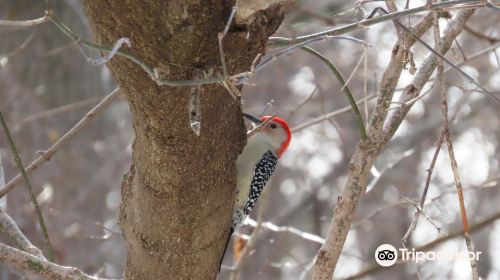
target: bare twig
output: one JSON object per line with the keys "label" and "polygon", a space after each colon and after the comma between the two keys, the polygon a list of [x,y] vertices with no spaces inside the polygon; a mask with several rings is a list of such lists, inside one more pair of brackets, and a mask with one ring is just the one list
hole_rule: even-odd
{"label": "bare twig", "polygon": [[468,25],[467,24],[464,28],[465,31],[478,38],[489,41],[491,43],[496,43],[500,42],[500,38],[489,36],[473,29]]}
{"label": "bare twig", "polygon": [[[269,230],[275,232],[286,232],[297,236],[304,239],[305,240],[321,244],[325,241],[324,238],[320,237],[320,236],[305,232],[297,228],[289,226],[279,226],[271,222],[263,222],[261,226],[261,227]],[[258,224],[258,222],[250,218],[247,218],[244,223],[244,224],[249,225],[255,228]]]}
{"label": "bare twig", "polygon": [[[142,68],[149,76],[153,80],[159,85],[176,86],[189,86],[207,84],[212,84],[224,82],[226,80],[223,78],[209,78],[201,80],[177,80],[175,81],[171,80],[163,79],[158,75],[158,71],[145,63],[145,62],[128,52],[117,50],[115,53],[115,55],[121,56],[131,60]],[[108,47],[104,47],[81,39],[68,27],[61,22],[53,15],[49,13],[48,19],[64,34],[73,41],[82,46],[86,48],[97,50],[102,52],[109,53],[113,52],[113,49]]]}
{"label": "bare twig", "polygon": [[[405,200],[401,199],[399,201],[394,203],[385,205],[379,208],[374,210],[367,216],[354,223],[351,228],[359,227],[365,223],[371,220],[371,219],[384,211],[394,208],[394,207],[403,206],[409,203]],[[464,189],[464,192],[474,191],[487,190],[493,188],[500,188],[499,180],[500,182],[500,176],[496,176],[498,177],[491,178],[480,184],[475,186]],[[430,199],[425,202],[425,206],[430,205],[434,203],[448,194],[455,194],[457,191],[455,186],[455,188],[443,191],[438,195]],[[453,184],[449,186],[454,186],[454,184]]]}
{"label": "bare twig", "polygon": [[85,274],[76,268],[62,266],[17,249],[0,243],[0,261],[16,268],[31,272],[45,279],[77,280],[107,280],[105,279],[95,277]]}
{"label": "bare twig", "polygon": [[[407,248],[406,243],[408,238],[412,234],[416,227],[421,213],[423,213],[423,209],[427,195],[429,186],[430,186],[430,181],[432,177],[432,173],[440,151],[444,138],[444,130],[442,130],[438,139],[433,157],[429,169],[426,171],[428,172],[425,184],[423,193],[419,203],[416,208],[412,222],[401,240],[403,248]],[[435,10],[433,13],[433,24],[434,28],[435,44],[438,52],[442,52],[440,49],[440,43],[439,18],[438,14]],[[437,75],[441,78],[440,82],[444,83],[443,79],[443,75]],[[444,66],[441,62],[438,66],[438,68]],[[443,72],[440,73],[443,74]]]}
{"label": "bare twig", "polygon": [[366,46],[364,46],[363,53],[351,73],[346,80],[344,85],[340,88],[340,90],[344,90],[344,87],[348,85],[354,76],[360,66],[362,62],[366,61],[367,51]]}
{"label": "bare twig", "polygon": [[[493,45],[468,56],[467,59],[455,65],[459,67],[483,55],[493,52],[498,48],[500,47],[500,43],[497,43]],[[421,99],[434,88],[435,84],[432,84],[430,88],[423,93],[410,100],[408,100],[404,102],[396,102],[394,103],[399,103],[401,105],[391,108],[387,110],[392,110],[401,108],[403,106],[407,106],[411,105],[417,101]],[[448,73],[450,71],[454,69],[450,67],[446,69],[445,69],[444,73]],[[429,78],[428,81],[433,81],[436,79],[432,78]],[[399,88],[398,91],[403,90],[405,89],[403,88]]]}
{"label": "bare twig", "polygon": [[[463,227],[452,231],[447,235],[436,239],[423,245],[416,247],[414,251],[424,252],[428,251],[447,241],[451,240],[455,238],[463,236]],[[375,263],[360,271],[360,272],[343,279],[341,280],[346,280],[363,279],[372,274],[388,269],[390,267],[384,267]],[[494,223],[495,221],[500,219],[500,212],[497,212],[481,221],[477,223],[470,226],[470,232],[472,233],[480,230]],[[398,265],[402,263],[398,262],[395,264]]]}
{"label": "bare twig", "polygon": [[[422,207],[417,202],[410,199],[404,196],[400,196],[411,205],[415,207],[417,212],[421,214],[436,230],[439,233],[437,234],[441,234],[442,230],[443,229],[439,226],[437,224],[433,219],[424,212]],[[406,248],[406,242],[404,245],[403,243],[403,247]]]}
{"label": "bare twig", "polygon": [[218,34],[218,40],[220,57],[223,70],[223,75],[226,80],[228,78],[228,74],[227,69],[225,58],[223,47],[223,40],[229,30],[231,24],[236,13],[238,8],[237,6],[233,6],[231,12],[224,29],[223,32]]}
{"label": "bare twig", "polygon": [[130,49],[131,43],[129,38],[124,37],[117,40],[115,44],[111,50],[106,56],[93,59],[89,57],[86,58],[88,62],[92,65],[99,65],[107,63],[110,60],[115,56],[118,51],[123,45],[127,45]]}
{"label": "bare twig", "polygon": [[28,116],[15,123],[12,129],[13,132],[15,133],[22,129],[26,125],[39,119],[50,117],[59,114],[72,111],[76,109],[84,107],[98,103],[98,101],[102,100],[102,97],[94,97],[86,99],[54,108],[49,109],[45,111]]}
{"label": "bare twig", "polygon": [[338,35],[348,33],[358,29],[365,28],[369,26],[410,15],[432,10],[453,7],[463,8],[463,4],[477,4],[485,6],[483,0],[452,0],[433,4],[431,5],[424,5],[411,9],[407,9],[373,18],[363,20],[337,28],[324,31],[312,34],[301,36],[295,38],[275,37],[269,37],[268,47],[271,48],[283,47],[297,44],[308,40],[326,35]]}
{"label": "bare twig", "polygon": [[369,183],[368,184],[366,189],[366,193],[367,193],[371,192],[383,176],[383,175],[396,166],[403,160],[409,157],[415,153],[416,149],[410,149],[401,153],[401,155],[396,159],[388,164],[380,171],[373,172],[375,169],[376,171],[375,167],[376,166],[372,167],[372,172],[371,172],[373,177]]}
{"label": "bare twig", "polygon": [[[417,72],[414,76],[412,82],[404,88],[403,92],[399,100],[403,105],[392,114],[389,115],[384,125],[384,137],[386,142],[393,136],[402,121],[412,106],[411,104],[407,106],[403,104],[415,98],[420,95],[420,92],[429,79],[437,65],[437,62],[440,58],[432,52],[427,55],[419,67]],[[464,10],[459,12],[456,16],[449,21],[441,37],[441,49],[444,53],[448,51],[455,39],[461,32],[465,23],[471,17],[475,10]]]}
{"label": "bare twig", "polygon": [[261,229],[263,222],[263,218],[266,206],[267,206],[267,200],[269,191],[269,185],[264,190],[259,201],[259,207],[257,223],[254,228],[252,233],[245,247],[242,252],[238,261],[232,269],[231,268],[230,280],[236,280],[238,276],[242,266],[243,262],[255,245],[256,241]]}
{"label": "bare twig", "polygon": [[[349,164],[349,170],[346,183],[333,214],[332,221],[327,234],[326,240],[318,253],[313,271],[313,280],[324,280],[331,279],[348,233],[354,213],[360,200],[366,189],[367,175],[376,158],[382,149],[392,137],[402,121],[407,111],[403,115],[398,117],[399,122],[391,122],[389,127],[385,126],[386,121],[386,111],[392,99],[401,72],[405,63],[404,59],[408,49],[417,41],[413,36],[402,36],[405,41],[396,43],[391,60],[382,80],[382,85],[377,104],[370,121],[368,130],[372,144],[368,145],[358,144]],[[443,36],[443,51],[447,50],[458,35],[466,22],[474,12],[474,10],[461,10],[448,23]],[[419,72],[425,72],[419,74],[418,87],[412,84],[412,94],[410,99],[419,94],[422,87],[428,80],[436,66],[435,62],[426,67],[419,68]],[[431,14],[423,18],[414,29],[413,33],[420,37],[432,24],[433,15]],[[431,56],[435,59],[439,58],[432,53]],[[391,117],[389,121],[393,121],[395,117]],[[424,61],[424,65],[429,62]],[[414,81],[418,77],[415,75]]]}
{"label": "bare twig", "polygon": [[[405,31],[412,36],[421,44],[435,55],[439,57],[440,61],[443,61],[460,73],[464,77],[470,82],[477,86],[481,91],[500,103],[500,97],[498,97],[485,88],[484,86],[469,75],[464,71],[441,54],[435,50],[424,41],[421,39],[409,29],[402,24],[397,20],[393,20]],[[386,14],[388,12],[378,6],[374,11],[381,11]]]}
{"label": "bare twig", "polygon": [[491,0],[486,0],[486,7],[491,8],[497,11],[500,11],[500,5],[498,5]]}
{"label": "bare twig", "polygon": [[[398,11],[397,6],[395,2],[396,1],[390,0],[385,0],[385,2],[387,9],[389,12],[390,13],[394,13]],[[394,23],[396,29],[396,33],[399,39],[402,35],[402,31],[400,30],[401,28],[396,24],[398,23]]]}
{"label": "bare twig", "polygon": [[255,127],[247,133],[247,138],[249,138],[255,134],[261,131],[264,127],[266,125],[271,121],[272,121],[273,118],[277,116],[277,113],[275,113],[269,118]]}
{"label": "bare twig", "polygon": [[[386,111],[393,98],[394,93],[401,74],[405,66],[408,62],[408,58],[410,55],[410,49],[416,42],[415,38],[405,33],[402,34],[394,45],[391,59],[383,75],[380,83],[379,96],[375,108],[373,109],[369,127],[370,137],[372,140],[382,138],[384,133],[382,129],[387,115]],[[418,36],[422,36],[427,30],[431,28],[433,18],[432,13],[428,13],[413,28],[414,33]]]}
{"label": "bare twig", "polygon": [[322,21],[327,24],[332,26],[337,25],[333,17],[328,16],[321,13],[303,5],[298,5],[297,10],[309,16],[309,17],[317,19]]}
{"label": "bare twig", "polygon": [[12,152],[17,166],[23,178],[28,189],[32,204],[35,210],[43,237],[47,246],[48,252],[48,256],[49,260],[54,261],[54,257],[53,250],[48,233],[44,219],[39,205],[30,180],[27,173],[13,139],[11,135],[5,120],[1,111],[0,112],[0,124],[2,127]]}
{"label": "bare twig", "polygon": [[[492,188],[496,188],[500,187],[500,176],[496,176],[498,177],[491,178],[482,183],[481,184],[470,187],[463,189],[464,192],[474,191],[481,190],[486,190]],[[457,193],[457,190],[455,185],[453,182],[453,189],[451,189],[443,191],[438,195],[429,200],[426,204],[431,204],[445,196],[447,194],[453,194]]]}
{"label": "bare twig", "polygon": [[42,259],[45,259],[41,250],[32,244],[28,238],[23,234],[15,222],[4,210],[0,208],[0,231],[5,233],[12,238],[18,247],[22,250],[26,252]]}
{"label": "bare twig", "polygon": [[[116,100],[122,91],[118,87],[109,94],[99,103],[93,108],[72,128],[64,135],[53,144],[50,148],[45,151],[41,152],[41,155],[30,164],[26,167],[26,173],[28,174],[35,170],[48,160],[62,147],[73,139],[82,129],[86,127],[95,116],[100,113]],[[20,183],[23,175],[19,174],[12,179],[4,186],[0,190],[0,197],[4,196],[13,189]]]}
{"label": "bare twig", "polygon": [[[469,253],[474,253],[473,245],[471,240],[467,215],[465,207],[464,199],[461,181],[458,172],[458,167],[454,153],[453,144],[449,127],[447,95],[447,87],[445,81],[443,60],[439,60],[437,64],[437,80],[440,85],[441,105],[443,124],[443,130],[444,138],[446,141],[452,170],[456,186],[459,201],[460,209],[464,231],[465,242]],[[438,20],[436,15],[435,31],[436,51],[439,53],[444,53],[442,49]],[[477,280],[479,279],[477,263],[475,258],[469,258],[472,272],[472,279]]]}
{"label": "bare twig", "polygon": [[356,119],[360,133],[361,139],[363,142],[368,140],[368,138],[365,127],[364,122],[358,107],[351,92],[344,79],[333,63],[327,58],[322,54],[311,48],[307,47],[303,47],[304,50],[320,59],[324,64],[328,66],[342,86],[349,102]]}
{"label": "bare twig", "polygon": [[5,57],[9,58],[19,53],[27,47],[34,37],[34,35],[30,35],[26,40],[21,43],[21,45],[20,45],[13,50],[9,52],[6,54],[0,56],[1,57]]}
{"label": "bare twig", "polygon": [[266,104],[262,109],[257,116],[261,117],[262,116],[273,106],[274,100],[270,100],[270,101],[266,103]]}
{"label": "bare twig", "polygon": [[[458,197],[460,208],[460,212],[462,220],[464,232],[464,236],[467,248],[470,253],[474,253],[473,243],[471,238],[470,233],[467,215],[465,207],[462,185],[458,171],[458,167],[454,153],[453,145],[451,135],[449,128],[448,113],[448,108],[446,96],[446,84],[443,80],[440,82],[441,86],[441,104],[443,119],[443,124],[444,136],[446,140],[449,155],[450,159],[451,167],[457,190]],[[470,263],[472,271],[472,279],[477,280],[479,279],[477,263],[475,258],[469,258]],[[444,76],[443,72],[444,68],[441,62],[438,66],[438,79],[444,79]]]}
{"label": "bare twig", "polygon": [[[190,127],[197,136],[200,136],[201,126],[201,97],[203,88],[200,84],[195,86],[191,87],[190,91],[189,110],[189,117]],[[204,75],[202,69],[195,69],[193,73],[193,78],[194,80],[198,79],[202,79]]]}
{"label": "bare twig", "polygon": [[291,110],[291,111],[287,118],[288,122],[290,123],[293,118],[300,109],[311,100],[318,91],[318,87],[314,87],[314,88],[311,92],[306,99],[299,104],[295,109]]}
{"label": "bare twig", "polygon": [[263,61],[255,68],[255,73],[261,70],[280,57],[284,55],[288,54],[297,49],[305,47],[313,43],[320,41],[326,41],[339,40],[337,39],[343,40],[347,40],[367,46],[372,46],[372,45],[362,40],[349,36],[335,36],[326,35],[317,37],[304,41],[281,50],[277,53],[271,56]]}
{"label": "bare twig", "polygon": [[[437,141],[435,150],[429,169],[427,169],[427,176],[425,184],[423,193],[418,206],[421,209],[423,209],[427,195],[435,164],[437,160],[444,138],[444,134],[442,130],[439,137]],[[406,248],[406,244],[407,240],[412,233],[415,229],[418,222],[419,216],[421,211],[416,210],[414,214],[413,220],[403,237],[401,241],[404,248]]]}
{"label": "bare twig", "polygon": [[[297,132],[306,128],[322,122],[340,114],[347,112],[353,109],[350,105],[349,105],[329,113],[323,115],[316,118],[312,120],[298,125],[292,128],[292,133]],[[376,96],[377,95],[373,94],[368,96],[357,101],[356,102],[358,105],[364,102],[366,102],[376,97]]]}
{"label": "bare twig", "polygon": [[36,19],[28,20],[21,20],[17,21],[7,20],[0,20],[0,26],[4,26],[21,27],[27,27],[42,24],[48,21],[48,14],[47,14],[42,17]]}
{"label": "bare twig", "polygon": [[50,208],[49,211],[50,214],[57,217],[58,218],[62,217],[69,218],[73,221],[77,221],[81,223],[86,224],[99,229],[106,233],[102,234],[104,235],[93,235],[79,236],[79,237],[97,240],[106,240],[111,238],[112,237],[123,237],[122,233],[109,228],[103,225],[99,222],[94,222],[78,216],[67,213],[68,212],[62,213],[53,208]]}
{"label": "bare twig", "polygon": [[259,64],[255,67],[252,67],[252,71],[238,74],[234,75],[229,78],[232,80],[236,80],[238,84],[241,84],[248,80],[249,78],[268,66],[279,58],[292,52],[296,50],[304,47],[316,42],[321,41],[329,41],[337,39],[346,40],[361,44],[366,47],[372,45],[362,40],[353,37],[347,36],[330,36],[326,35],[324,36],[316,37],[285,48],[265,59]]}
{"label": "bare twig", "polygon": [[369,114],[368,111],[368,100],[366,99],[368,95],[368,87],[367,89],[368,81],[368,50],[366,46],[364,48],[364,54],[363,73],[363,94],[365,99],[364,106],[365,119],[365,123],[368,123]]}

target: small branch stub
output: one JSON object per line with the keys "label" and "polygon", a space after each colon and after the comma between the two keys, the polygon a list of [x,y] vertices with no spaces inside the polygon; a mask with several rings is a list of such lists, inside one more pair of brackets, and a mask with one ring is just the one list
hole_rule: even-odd
{"label": "small branch stub", "polygon": [[[189,114],[190,126],[194,133],[198,136],[200,136],[201,126],[201,95],[203,89],[201,85],[197,85],[192,87],[190,91],[189,110]],[[204,76],[202,70],[196,69],[193,74],[193,79],[196,80],[203,79]]]}

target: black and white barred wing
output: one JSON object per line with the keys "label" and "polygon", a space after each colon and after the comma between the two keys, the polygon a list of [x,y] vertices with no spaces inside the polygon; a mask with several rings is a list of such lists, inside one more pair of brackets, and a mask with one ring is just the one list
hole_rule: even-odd
{"label": "black and white barred wing", "polygon": [[245,218],[251,211],[254,207],[266,184],[272,175],[275,169],[278,159],[271,151],[267,151],[255,167],[254,174],[250,187],[248,199],[243,210]]}

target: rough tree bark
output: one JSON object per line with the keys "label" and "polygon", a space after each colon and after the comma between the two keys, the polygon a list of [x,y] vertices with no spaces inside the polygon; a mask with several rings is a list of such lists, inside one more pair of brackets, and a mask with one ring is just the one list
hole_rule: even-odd
{"label": "rough tree bark", "polygon": [[[201,136],[196,136],[189,127],[188,109],[189,87],[157,86],[143,70],[129,60],[115,57],[108,65],[116,81],[127,95],[132,113],[135,136],[132,165],[122,184],[122,201],[119,220],[128,245],[125,279],[213,279],[218,270],[218,264],[227,235],[234,195],[235,175],[235,161],[245,141],[245,132],[239,100],[234,100],[221,85],[204,86],[202,97],[202,113]],[[82,0],[83,5],[98,43],[110,46],[121,37],[131,38],[132,46],[129,51],[153,67],[161,66],[168,79],[191,79],[194,69],[198,68],[208,73],[222,73],[218,48],[217,33],[222,31],[235,1],[211,0],[130,1],[114,0],[102,1]],[[278,27],[288,7],[274,5],[255,14],[247,24],[232,28],[224,41],[226,59],[229,73],[233,74],[248,71],[256,55],[264,52],[267,39]]]}

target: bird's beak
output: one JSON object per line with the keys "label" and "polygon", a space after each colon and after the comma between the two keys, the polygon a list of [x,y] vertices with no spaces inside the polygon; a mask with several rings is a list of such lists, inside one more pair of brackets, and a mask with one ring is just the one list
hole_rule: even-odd
{"label": "bird's beak", "polygon": [[254,123],[258,125],[262,123],[262,121],[257,117],[250,114],[244,113],[243,112],[243,116]]}

